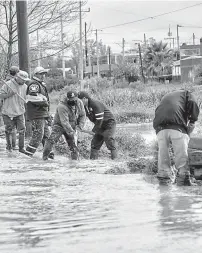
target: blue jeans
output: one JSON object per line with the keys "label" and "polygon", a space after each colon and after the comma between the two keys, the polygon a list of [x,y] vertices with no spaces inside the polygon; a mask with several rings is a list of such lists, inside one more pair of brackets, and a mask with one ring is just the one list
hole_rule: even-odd
{"label": "blue jeans", "polygon": [[10,117],[6,115],[2,115],[5,127],[5,132],[9,134],[13,134],[12,133],[17,127],[17,132],[20,133],[25,132],[25,121],[24,114],[17,116],[13,118],[10,118]]}
{"label": "blue jeans", "polygon": [[19,134],[18,142],[19,150],[25,149],[24,148],[24,144],[25,126],[25,119],[24,114],[12,118],[10,118],[10,117],[6,115],[2,115],[5,127],[5,131],[7,144],[7,149],[10,150],[11,148],[15,148],[16,142],[16,127]]}

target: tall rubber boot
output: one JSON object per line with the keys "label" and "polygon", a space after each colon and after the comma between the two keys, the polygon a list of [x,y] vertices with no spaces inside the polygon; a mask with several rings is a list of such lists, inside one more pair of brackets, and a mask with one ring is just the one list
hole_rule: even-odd
{"label": "tall rubber boot", "polygon": [[71,159],[74,160],[78,160],[79,158],[79,153],[76,149],[75,151],[72,151],[71,154]]}
{"label": "tall rubber boot", "polygon": [[111,150],[111,159],[113,160],[117,158],[117,150],[115,149],[116,150]]}
{"label": "tall rubber boot", "polygon": [[90,155],[90,159],[93,160],[97,160],[99,155],[99,150],[93,149],[91,149]]}
{"label": "tall rubber boot", "polygon": [[16,147],[16,138],[17,140],[16,135],[16,131],[12,131],[12,149],[14,149],[15,151]]}
{"label": "tall rubber boot", "polygon": [[182,174],[179,174],[179,172],[176,178],[176,182],[178,186],[196,186],[197,184],[193,182],[192,181],[190,176],[190,172],[186,172]]}
{"label": "tall rubber boot", "polygon": [[7,132],[5,132],[6,140],[7,146],[6,144],[6,149],[10,151],[11,151],[12,147],[12,134]]}
{"label": "tall rubber boot", "polygon": [[19,133],[19,141],[18,139],[19,152],[24,153],[25,153],[24,147],[25,139],[25,133],[23,132],[24,133]]}
{"label": "tall rubber boot", "polygon": [[[49,157],[47,158],[54,159],[54,153],[55,152],[51,151],[48,156]],[[42,141],[42,143],[43,147],[44,147],[47,140],[47,138],[43,138]],[[45,159],[43,160],[48,160],[46,159]]]}

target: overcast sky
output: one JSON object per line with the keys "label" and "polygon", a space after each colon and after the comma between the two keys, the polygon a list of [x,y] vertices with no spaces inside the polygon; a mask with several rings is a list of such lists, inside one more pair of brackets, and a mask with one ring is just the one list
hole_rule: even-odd
{"label": "overcast sky", "polygon": [[[84,28],[84,21],[94,29],[101,29],[103,30],[98,32],[98,38],[103,40],[104,44],[111,45],[113,52],[121,52],[121,46],[122,38],[124,38],[126,42],[126,46],[130,46],[133,42],[133,40],[143,40],[145,32],[146,38],[153,37],[157,40],[162,40],[168,36],[169,24],[172,33],[172,37],[176,37],[177,24],[185,26],[179,28],[180,41],[192,43],[193,32],[196,37],[196,44],[198,44],[200,37],[202,37],[202,1],[167,1],[163,0],[159,1],[144,1],[124,0],[120,1],[112,0],[89,0],[87,4],[83,9],[84,10],[90,8],[90,12],[86,14],[83,20],[83,30]],[[116,27],[106,28],[108,27],[138,20],[146,18],[146,20]],[[173,13],[154,18],[149,18],[166,12],[176,11]],[[190,6],[191,7],[180,11],[176,10]],[[199,26],[200,28],[194,28],[189,26]],[[192,7],[191,6],[199,4],[198,6]],[[91,38],[95,37],[94,33]]]}

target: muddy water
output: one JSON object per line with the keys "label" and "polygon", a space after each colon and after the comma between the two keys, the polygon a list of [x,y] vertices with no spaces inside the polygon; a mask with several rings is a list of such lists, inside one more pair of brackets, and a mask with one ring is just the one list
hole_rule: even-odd
{"label": "muddy water", "polygon": [[45,162],[40,159],[41,154],[36,154],[35,159],[30,159],[16,153],[9,155],[4,150],[5,144],[0,140],[0,162],[1,166],[0,173],[0,253],[62,253],[66,252],[71,253],[101,253],[105,252],[116,253],[160,253],[168,253],[173,252],[180,253],[201,252],[202,242],[202,190],[198,187],[159,187],[155,178],[141,174],[128,174],[120,175],[104,174],[110,167],[117,166],[115,162],[104,160],[91,162],[87,160],[72,162],[63,157],[58,157],[52,162]]}

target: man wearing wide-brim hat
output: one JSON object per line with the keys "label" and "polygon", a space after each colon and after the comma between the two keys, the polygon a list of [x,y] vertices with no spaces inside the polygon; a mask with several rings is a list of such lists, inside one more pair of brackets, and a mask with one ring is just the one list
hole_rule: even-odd
{"label": "man wearing wide-brim hat", "polygon": [[27,86],[25,82],[29,81],[28,73],[20,70],[15,76],[14,78],[6,82],[5,82],[0,91],[0,99],[4,100],[2,108],[2,114],[5,127],[6,140],[7,144],[7,148],[10,152],[12,149],[12,132],[16,127],[19,134],[19,144],[18,142],[19,150],[20,152],[24,153],[24,147],[25,125],[25,118],[24,116],[25,110],[26,94]]}
{"label": "man wearing wide-brim hat", "polygon": [[[14,65],[12,65],[9,70],[6,76],[6,79],[4,80],[8,81],[14,78],[19,71],[19,67]],[[16,133],[16,129],[13,129],[12,136],[12,149],[15,150],[16,148],[16,140],[17,138]],[[1,112],[1,108],[3,104],[3,100],[1,101],[0,102],[0,110]]]}

